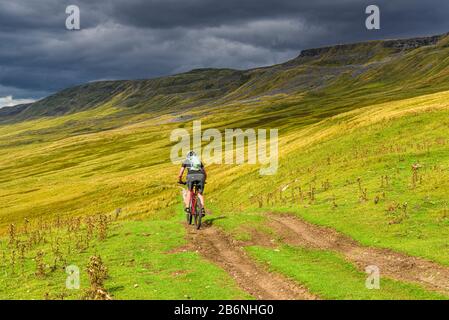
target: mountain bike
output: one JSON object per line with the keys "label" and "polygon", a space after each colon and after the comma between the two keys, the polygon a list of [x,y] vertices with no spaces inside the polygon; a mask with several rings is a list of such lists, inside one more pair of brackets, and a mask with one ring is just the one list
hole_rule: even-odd
{"label": "mountain bike", "polygon": [[[202,210],[203,208],[201,202],[198,197],[198,192],[197,185],[194,181],[193,187],[191,191],[187,191],[191,193],[190,200],[189,209],[190,209],[188,214],[186,214],[187,222],[190,225],[194,222],[196,229],[199,230],[201,226],[202,220]],[[181,182],[178,183],[185,185],[186,185],[186,182],[179,181]]]}

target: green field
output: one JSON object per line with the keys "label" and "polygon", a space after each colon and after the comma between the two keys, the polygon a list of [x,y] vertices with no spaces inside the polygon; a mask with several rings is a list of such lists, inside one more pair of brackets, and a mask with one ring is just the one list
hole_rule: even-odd
{"label": "green field", "polygon": [[[245,246],[249,258],[260,267],[287,278],[323,299],[448,299],[449,289],[435,290],[424,285],[386,277],[380,290],[368,290],[364,286],[366,276],[362,270],[335,252],[285,244],[269,225],[272,213],[287,213],[314,224],[329,227],[365,246],[389,249],[449,268],[449,50],[447,37],[442,37],[438,44],[398,52],[375,42],[331,50],[321,56],[297,59],[282,65],[245,71],[207,69],[153,80],[96,83],[66,90],[37,103],[18,115],[0,117],[0,299],[84,299],[90,284],[86,269],[90,256],[100,256],[109,272],[103,287],[115,299],[255,299],[218,264],[188,246],[181,204],[180,187],[175,183],[179,167],[170,162],[170,133],[177,128],[191,129],[193,120],[202,120],[203,130],[209,128],[279,128],[279,169],[274,176],[259,176],[259,165],[208,165],[207,206],[211,211],[206,227],[217,228]],[[81,287],[78,291],[65,289],[65,265],[78,265],[81,273]],[[273,246],[257,244],[264,237],[272,238]]]}

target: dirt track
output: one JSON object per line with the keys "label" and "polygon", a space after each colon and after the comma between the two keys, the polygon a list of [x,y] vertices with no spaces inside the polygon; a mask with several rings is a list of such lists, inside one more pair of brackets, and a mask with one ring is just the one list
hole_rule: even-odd
{"label": "dirt track", "polygon": [[[271,215],[269,225],[277,234],[281,242],[291,245],[309,248],[329,250],[340,253],[349,261],[356,264],[360,270],[364,271],[367,266],[374,265],[378,267],[382,275],[399,280],[417,283],[430,289],[449,295],[449,268],[439,265],[435,263],[389,250],[362,246],[352,239],[332,229],[311,224],[290,215]],[[232,239],[217,228],[205,225],[199,232],[187,226],[187,237],[191,248],[197,251],[208,260],[218,265],[231,275],[242,289],[258,299],[298,299],[307,300],[320,298],[308,291],[305,287],[278,274],[270,272],[253,261],[244,251],[243,246],[248,245],[273,246],[266,234],[262,235],[255,233],[252,240],[248,243],[242,243]]]}
{"label": "dirt track", "polygon": [[188,228],[188,239],[191,244],[194,244],[194,248],[207,259],[215,263],[221,267],[232,276],[241,288],[256,298],[266,300],[289,300],[293,299],[302,300],[317,299],[317,297],[308,292],[306,288],[275,273],[271,273],[257,265],[248,257],[243,249],[236,243],[216,228],[212,227],[206,227],[198,232]]}
{"label": "dirt track", "polygon": [[389,250],[362,246],[350,238],[331,229],[311,224],[294,217],[287,215],[278,216],[272,215],[270,226],[276,230],[284,242],[292,245],[336,251],[344,255],[346,259],[356,264],[363,272],[367,266],[372,265],[379,267],[381,275],[384,275],[394,279],[418,283],[423,285],[428,288],[434,290],[447,294],[449,293],[449,268],[444,267],[435,263]]}

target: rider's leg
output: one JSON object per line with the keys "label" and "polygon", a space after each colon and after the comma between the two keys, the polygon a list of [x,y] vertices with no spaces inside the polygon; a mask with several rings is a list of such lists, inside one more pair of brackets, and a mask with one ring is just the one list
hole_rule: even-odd
{"label": "rider's leg", "polygon": [[198,193],[198,197],[200,200],[200,201],[202,208],[201,212],[203,217],[205,216],[205,206],[204,206],[205,204],[204,197],[202,193]]}
{"label": "rider's leg", "polygon": [[205,207],[205,203],[203,194],[202,193],[198,193],[198,197],[200,200],[201,204],[203,208]]}
{"label": "rider's leg", "polygon": [[205,202],[203,192],[204,192],[205,180],[205,176],[203,175],[198,186],[199,187],[198,192],[198,197],[200,201],[202,208],[202,214],[204,217],[205,213]]}
{"label": "rider's leg", "polygon": [[187,189],[184,193],[185,195],[184,199],[185,209],[186,212],[190,212],[190,204],[192,193],[193,187],[192,182],[189,175],[187,175],[186,179],[186,183]]}
{"label": "rider's leg", "polygon": [[184,190],[183,194],[183,198],[185,206],[185,208],[189,207],[191,195],[191,192],[188,190]]}
{"label": "rider's leg", "polygon": [[187,191],[186,193],[186,197],[185,195],[184,200],[185,208],[189,208],[190,206],[190,202],[192,193],[191,191]]}

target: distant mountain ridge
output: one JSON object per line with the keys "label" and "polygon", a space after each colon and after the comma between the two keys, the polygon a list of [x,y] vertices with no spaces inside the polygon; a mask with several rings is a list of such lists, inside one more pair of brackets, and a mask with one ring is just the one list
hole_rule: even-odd
{"label": "distant mountain ridge", "polygon": [[[437,36],[345,44],[304,50],[295,58],[282,64],[245,70],[203,68],[176,75],[145,80],[130,80],[102,81],[85,84],[66,89],[33,103],[0,109],[0,123],[21,121],[43,117],[54,117],[91,109],[109,103],[126,112],[136,113],[157,110],[171,110],[191,108],[213,104],[223,104],[231,102],[281,94],[303,93],[307,94],[325,91],[337,83],[343,81],[352,86],[364,86],[368,83],[387,84],[391,81],[390,89],[397,81],[414,86],[410,81],[420,74],[421,79],[417,78],[416,85],[423,85],[424,77],[433,77],[433,84],[448,83],[447,63],[438,57],[443,50],[447,55],[448,33]],[[433,74],[426,74],[427,68],[433,68]],[[427,61],[422,66],[420,61]],[[429,50],[421,52],[425,47]]]}
{"label": "distant mountain ridge", "polygon": [[383,47],[388,48],[393,48],[399,50],[415,49],[424,46],[435,45],[442,39],[448,36],[449,33],[445,33],[445,34],[433,36],[425,37],[420,37],[404,39],[382,40],[373,41],[350,44],[340,44],[332,46],[314,48],[302,50],[299,56],[302,57],[307,57],[320,55],[328,52],[332,50],[347,49],[351,49],[359,45],[367,43],[380,43]]}

